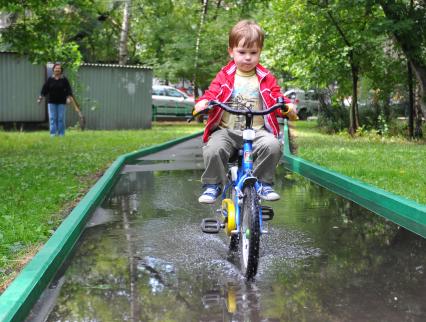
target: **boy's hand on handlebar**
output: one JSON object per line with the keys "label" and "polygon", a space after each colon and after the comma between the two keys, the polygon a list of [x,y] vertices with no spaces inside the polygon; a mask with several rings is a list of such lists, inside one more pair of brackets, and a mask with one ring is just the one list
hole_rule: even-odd
{"label": "boy's hand on handlebar", "polygon": [[206,99],[199,101],[196,105],[195,103],[194,109],[194,113],[198,113],[204,110],[208,107],[208,100],[204,100]]}
{"label": "boy's hand on handlebar", "polygon": [[286,109],[287,110],[283,110],[283,114],[285,118],[286,117],[291,121],[295,121],[299,119],[297,115],[296,106],[295,104],[291,103],[287,103],[286,105],[285,103]]}

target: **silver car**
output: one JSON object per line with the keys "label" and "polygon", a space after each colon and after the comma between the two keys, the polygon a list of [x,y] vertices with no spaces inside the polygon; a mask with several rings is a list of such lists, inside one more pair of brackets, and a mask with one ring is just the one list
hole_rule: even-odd
{"label": "silver car", "polygon": [[170,86],[160,85],[154,85],[152,89],[153,119],[164,117],[178,118],[179,117],[188,117],[192,115],[192,111],[195,105],[194,98],[190,97],[185,93],[175,88]]}
{"label": "silver car", "polygon": [[306,120],[310,116],[318,114],[319,106],[319,102],[314,91],[312,90],[306,91],[299,89],[290,89],[284,93],[285,96],[291,99],[294,105],[295,103],[298,116],[300,120]]}

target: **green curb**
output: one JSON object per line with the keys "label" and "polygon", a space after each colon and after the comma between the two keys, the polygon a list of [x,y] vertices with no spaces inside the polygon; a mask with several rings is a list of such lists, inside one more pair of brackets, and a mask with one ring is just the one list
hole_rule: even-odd
{"label": "green curb", "polygon": [[[375,213],[425,238],[426,238],[426,205],[423,205],[373,186],[332,171],[293,155],[290,151],[289,145],[286,144],[283,152],[284,164],[286,168],[303,176],[331,191],[346,198]],[[284,128],[285,142],[289,142],[288,125],[285,120]]]}
{"label": "green curb", "polygon": [[203,132],[199,132],[158,145],[123,155],[117,158],[104,174],[77,205],[62,223],[43,247],[26,266],[0,297],[0,322],[13,321],[20,322],[24,321],[32,308],[44,290],[54,277],[56,273],[73,249],[85,227],[85,224],[89,216],[101,202],[117,180],[121,170],[125,163],[146,155],[151,154],[166,149],[184,141],[191,139],[200,135]]}

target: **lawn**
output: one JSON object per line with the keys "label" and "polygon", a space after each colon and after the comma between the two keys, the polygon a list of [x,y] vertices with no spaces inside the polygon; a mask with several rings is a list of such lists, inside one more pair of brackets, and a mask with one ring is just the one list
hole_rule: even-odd
{"label": "lawn", "polygon": [[68,131],[63,138],[51,138],[47,132],[0,132],[0,194],[2,198],[0,205],[0,286],[10,279],[28,258],[48,239],[77,202],[119,155],[184,136],[202,129],[202,125],[194,123],[182,123],[172,126],[168,123],[156,123],[151,130],[105,131]]}

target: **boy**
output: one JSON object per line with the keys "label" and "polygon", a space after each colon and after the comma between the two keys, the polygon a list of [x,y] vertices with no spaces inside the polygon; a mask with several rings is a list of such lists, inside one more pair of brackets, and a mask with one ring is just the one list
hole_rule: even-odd
{"label": "boy", "polygon": [[[228,52],[232,60],[228,65],[222,68],[210,85],[209,89],[200,97],[195,106],[195,111],[199,112],[207,107],[208,101],[215,100],[225,103],[234,108],[241,108],[241,106],[248,106],[255,110],[267,109],[275,104],[278,97],[284,97],[285,104],[291,101],[282,95],[275,79],[268,70],[259,64],[260,54],[263,46],[264,34],[261,28],[253,21],[244,20],[237,23],[230,31]],[[205,170],[201,178],[203,184],[204,192],[199,198],[200,203],[214,203],[221,192],[221,187],[226,181],[226,168],[229,158],[243,145],[242,130],[245,124],[244,117],[233,115],[216,106],[209,115],[204,133],[203,140],[207,145],[203,147],[203,154]],[[279,133],[279,126],[274,112],[265,116],[256,116],[253,120],[253,128],[256,132],[256,137],[253,144],[254,166],[254,174],[262,184],[258,193],[262,199],[272,201],[277,200],[281,197],[272,189],[275,169],[281,157],[281,145],[277,137]],[[289,117],[294,119],[298,117],[291,111]],[[283,116],[281,112],[277,111],[278,116]]]}

